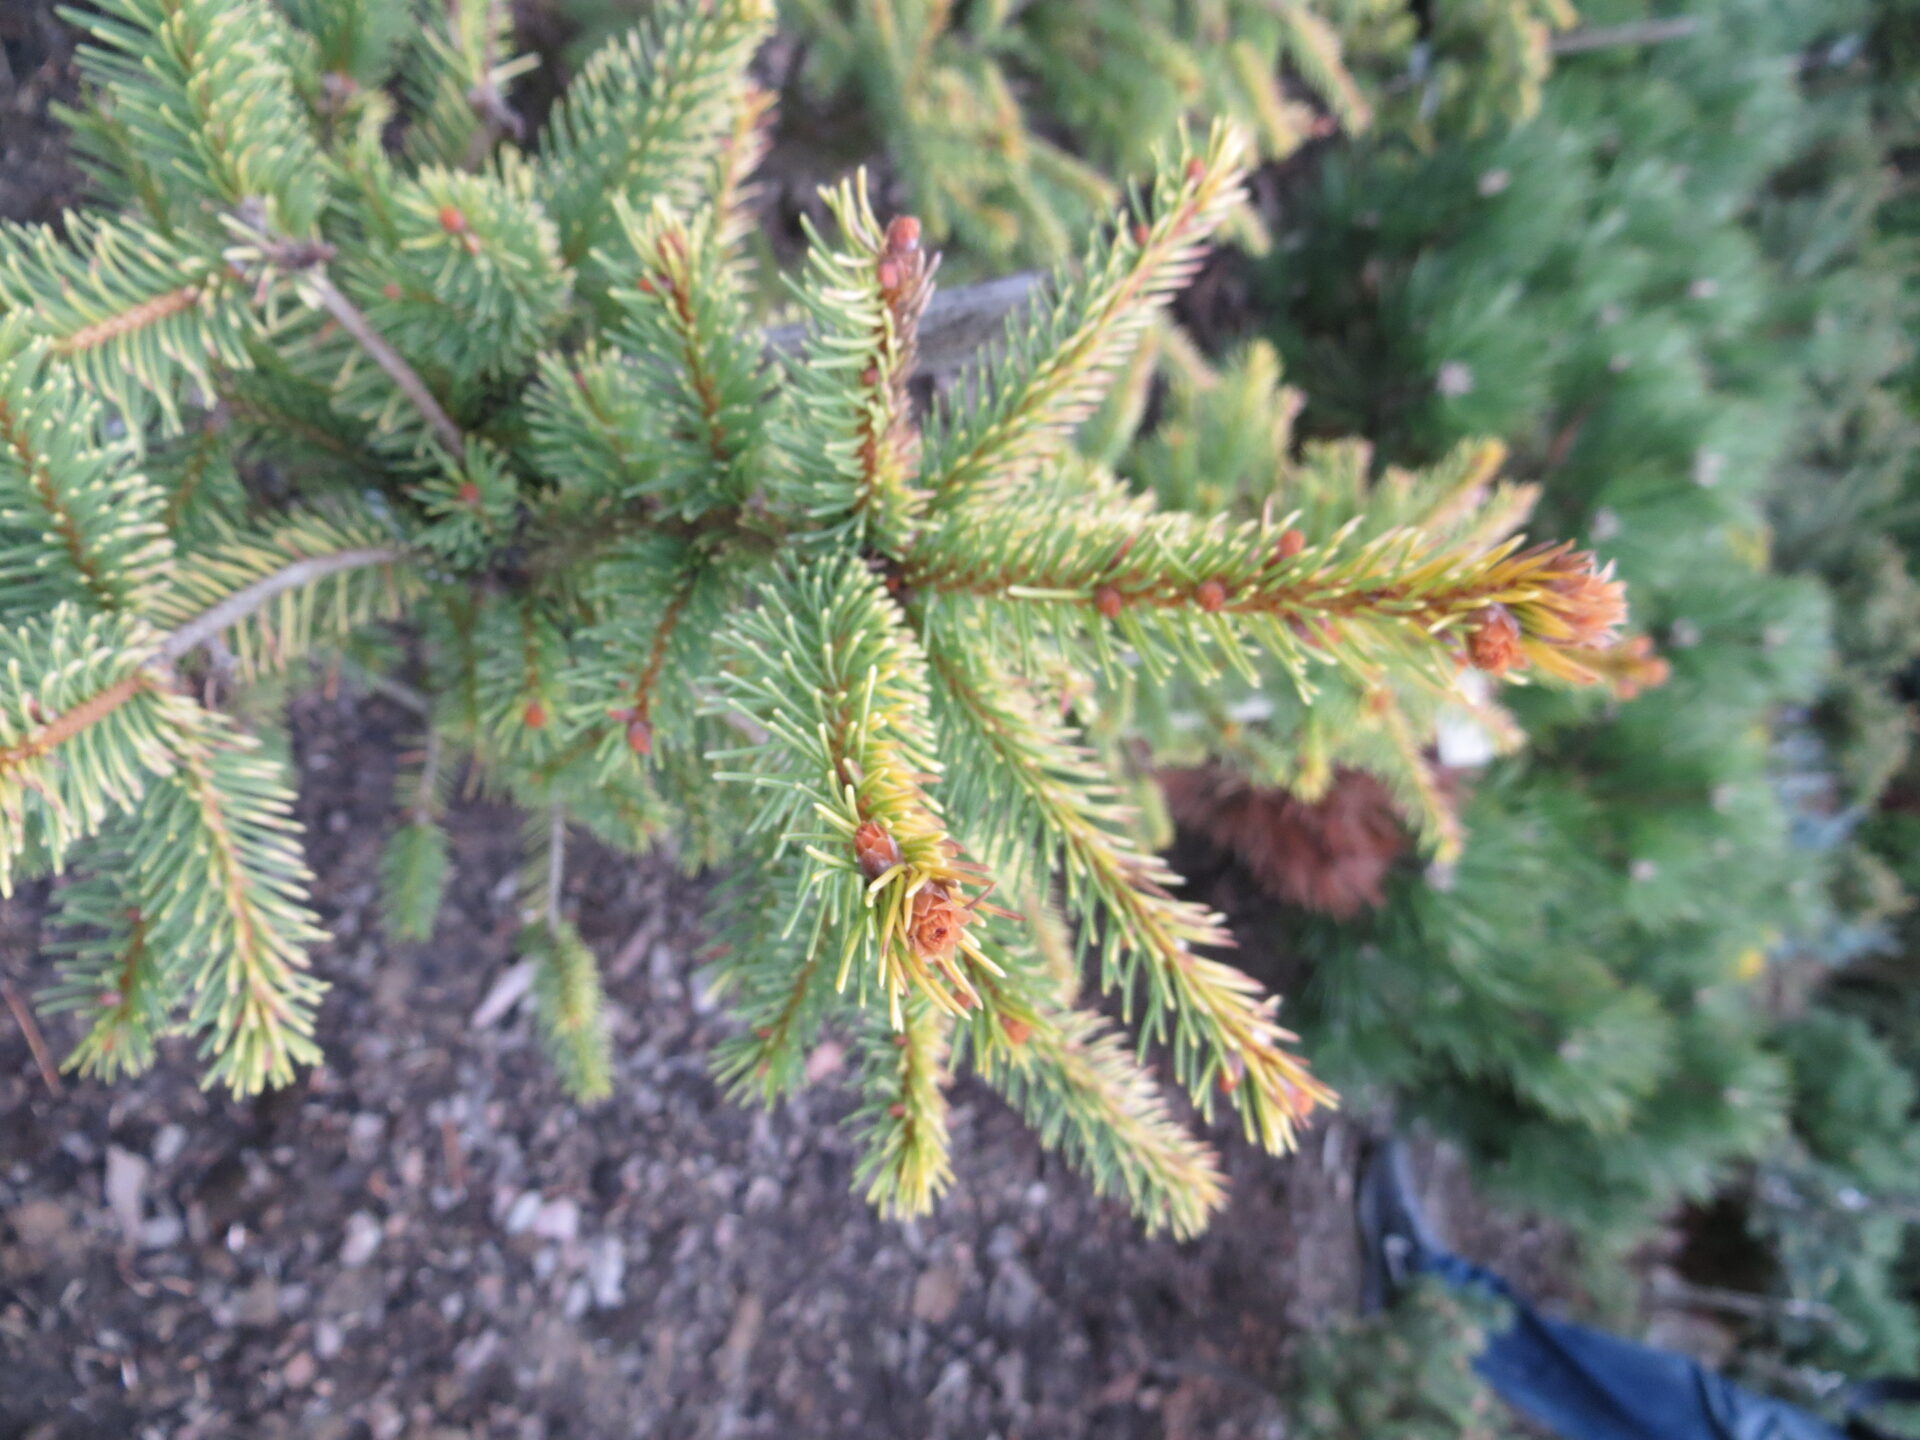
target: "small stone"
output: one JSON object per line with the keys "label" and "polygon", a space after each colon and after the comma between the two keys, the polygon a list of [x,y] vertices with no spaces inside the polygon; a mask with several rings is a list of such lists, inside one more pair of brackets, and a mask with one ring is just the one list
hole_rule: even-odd
{"label": "small stone", "polygon": [[144,1192],[149,1166],[145,1159],[118,1146],[109,1146],[106,1153],[104,1187],[106,1201],[124,1237],[130,1242],[138,1241],[144,1212]]}
{"label": "small stone", "polygon": [[624,1280],[627,1264],[624,1247],[617,1236],[601,1236],[591,1245],[585,1274],[595,1306],[601,1309],[617,1308],[624,1301]]}
{"label": "small stone", "polygon": [[569,1321],[577,1321],[586,1315],[592,1301],[591,1287],[585,1279],[577,1279],[569,1284],[562,1303],[562,1316]]}
{"label": "small stone", "polygon": [[179,1244],[185,1234],[185,1224],[176,1214],[164,1213],[145,1221],[141,1228],[139,1243],[143,1250],[165,1250]]}
{"label": "small stone", "polygon": [[382,1115],[370,1112],[354,1114],[348,1125],[348,1144],[350,1154],[356,1159],[364,1162],[372,1159],[379,1154],[386,1129],[386,1120]]}
{"label": "small stone", "polygon": [[761,1174],[755,1176],[749,1184],[744,1201],[745,1210],[750,1214],[764,1213],[773,1209],[779,1204],[782,1194],[782,1187],[771,1175]]}
{"label": "small stone", "polygon": [[283,1370],[283,1378],[289,1389],[299,1390],[304,1389],[311,1384],[317,1373],[317,1365],[314,1357],[310,1352],[302,1351],[289,1360]]}
{"label": "small stone", "polygon": [[332,1320],[321,1320],[316,1324],[314,1332],[314,1350],[320,1359],[329,1360],[337,1356],[344,1346],[344,1332],[341,1326]]}
{"label": "small stone", "polygon": [[238,1324],[262,1328],[276,1325],[281,1313],[279,1286],[270,1276],[261,1275],[242,1293],[236,1307],[235,1317]]}
{"label": "small stone", "polygon": [[914,1318],[936,1325],[943,1324],[952,1316],[959,1303],[963,1288],[963,1277],[953,1262],[947,1261],[933,1266],[921,1273],[914,1286],[911,1307]]}
{"label": "small stone", "polygon": [[987,1302],[989,1315],[996,1324],[1013,1329],[1021,1328],[1030,1322],[1044,1297],[1041,1287],[1026,1266],[1016,1259],[1009,1258],[1001,1263],[990,1287]]}
{"label": "small stone", "polygon": [[356,1211],[348,1218],[345,1237],[339,1253],[340,1264],[349,1268],[356,1268],[367,1263],[379,1249],[384,1237],[382,1227],[365,1211]]}
{"label": "small stone", "polygon": [[31,1251],[56,1245],[71,1229],[71,1219],[65,1207],[52,1200],[34,1200],[25,1203],[8,1212],[6,1218],[22,1245]]}
{"label": "small stone", "polygon": [[538,1192],[528,1191],[519,1195],[508,1209],[502,1226],[508,1235],[517,1235],[525,1233],[531,1228],[542,1207],[542,1201]]}
{"label": "small stone", "polygon": [[169,1165],[183,1153],[189,1137],[184,1126],[176,1123],[167,1123],[156,1133],[152,1149],[152,1160],[155,1165],[163,1167]]}
{"label": "small stone", "polygon": [[563,1242],[571,1241],[577,1237],[579,1226],[579,1206],[571,1198],[561,1197],[540,1206],[531,1223],[532,1232],[540,1238]]}

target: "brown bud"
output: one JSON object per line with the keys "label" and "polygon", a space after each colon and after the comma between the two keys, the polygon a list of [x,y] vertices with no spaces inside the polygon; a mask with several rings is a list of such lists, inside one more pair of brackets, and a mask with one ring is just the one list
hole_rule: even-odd
{"label": "brown bud", "polygon": [[1204,177],[1205,167],[1204,161],[1197,156],[1188,160],[1185,170],[1187,180],[1191,183],[1196,183]]}
{"label": "brown bud", "polygon": [[1277,557],[1282,560],[1290,559],[1300,554],[1306,547],[1306,537],[1298,528],[1288,528],[1279,537],[1275,550]]}
{"label": "brown bud", "polygon": [[548,715],[544,704],[536,698],[526,706],[524,713],[524,722],[529,729],[544,729],[548,721]]}
{"label": "brown bud", "polygon": [[905,1117],[907,1113],[906,1105],[900,1102],[896,1102],[889,1106],[888,1113],[892,1118],[901,1119]]}
{"label": "brown bud", "polygon": [[1151,230],[1147,223],[1143,221],[1136,223],[1132,228],[1132,239],[1137,245],[1146,246],[1151,236]]}
{"label": "brown bud", "polygon": [[877,366],[868,366],[861,375],[861,382],[863,386],[871,387],[877,385],[880,379],[880,372]]}
{"label": "brown bud", "polygon": [[650,277],[643,276],[637,282],[638,288],[642,293],[651,295],[656,293],[656,285]]}
{"label": "brown bud", "polygon": [[1225,607],[1227,600],[1226,588],[1217,580],[1209,580],[1202,583],[1195,592],[1196,601],[1202,610],[1211,613],[1216,613]]}
{"label": "brown bud", "polygon": [[951,957],[958,946],[964,929],[972,918],[971,912],[955,902],[947,887],[936,882],[928,884],[914,894],[909,921],[909,937],[915,954],[923,959],[931,958],[941,960]]}
{"label": "brown bud", "polygon": [[881,260],[877,268],[877,277],[882,290],[889,293],[896,291],[900,286],[902,278],[901,266],[898,261],[890,258]]}
{"label": "brown bud", "polygon": [[637,754],[644,756],[651,753],[653,746],[653,730],[651,724],[646,720],[637,716],[628,722],[626,736],[630,748]]}
{"label": "brown bud", "polygon": [[1008,1042],[1016,1046],[1024,1045],[1031,1036],[1032,1026],[1027,1022],[1011,1016],[1002,1018],[1002,1029]]}
{"label": "brown bud", "polygon": [[919,248],[921,235],[921,225],[917,218],[910,215],[900,215],[891,220],[886,228],[885,242],[888,250],[897,254],[907,254]]}
{"label": "brown bud", "polygon": [[383,286],[382,294],[388,301],[399,301],[403,295],[402,287],[396,282],[389,282]]}
{"label": "brown bud", "polygon": [[465,506],[477,506],[481,500],[481,492],[477,483],[469,479],[462,482],[458,488],[457,495],[458,502]]}
{"label": "brown bud", "polygon": [[1117,619],[1125,607],[1125,599],[1117,589],[1110,585],[1101,585],[1094,591],[1094,603],[1097,610],[1102,616],[1109,620]]}
{"label": "brown bud", "polygon": [[1514,668],[1526,668],[1528,662],[1521,644],[1521,628],[1506,606],[1496,603],[1475,612],[1473,628],[1467,634],[1467,652],[1472,664],[1477,668],[1501,676]]}
{"label": "brown bud", "polygon": [[871,882],[895,866],[902,864],[904,858],[898,844],[883,824],[870,820],[861,824],[854,833],[853,842],[856,859],[863,873]]}
{"label": "brown bud", "polygon": [[438,213],[438,220],[444,231],[452,235],[462,235],[467,233],[469,229],[468,219],[461,210],[451,204],[442,207]]}

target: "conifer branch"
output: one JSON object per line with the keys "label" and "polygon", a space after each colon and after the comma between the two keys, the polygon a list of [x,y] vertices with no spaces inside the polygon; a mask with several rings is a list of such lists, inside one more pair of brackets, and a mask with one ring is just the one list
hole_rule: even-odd
{"label": "conifer branch", "polygon": [[456,459],[466,454],[466,437],[413,367],[377,332],[357,306],[333,284],[323,270],[311,270],[301,280],[317,302],[366,352],[422,415],[447,453]]}
{"label": "conifer branch", "polygon": [[421,162],[470,169],[479,168],[502,135],[523,139],[524,124],[505,98],[512,81],[537,66],[537,56],[508,54],[512,23],[510,6],[502,0],[449,0],[440,8],[445,24],[424,26],[401,80],[414,118],[403,141],[408,155]]}
{"label": "conifer branch", "polygon": [[105,410],[53,356],[49,342],[33,336],[30,316],[0,318],[0,576],[9,586],[0,612],[24,616],[65,598],[110,610],[137,608],[150,597],[173,552],[161,522],[161,496],[133,466],[130,446],[106,442]]}
{"label": "conifer branch", "polygon": [[1033,1023],[1004,1056],[984,1061],[980,1072],[1035,1129],[1043,1145],[1057,1150],[1092,1179],[1097,1194],[1119,1189],[1150,1232],[1165,1228],[1178,1240],[1196,1237],[1226,1202],[1225,1181],[1215,1154],[1174,1120],[1157,1086],[1126,1045],[1098,1016],[1062,1009]]}
{"label": "conifer branch", "polygon": [[159,658],[174,662],[239,623],[285,592],[309,587],[330,576],[355,569],[393,565],[406,556],[405,549],[390,546],[360,548],[298,560],[224,598],[166,636],[158,650]]}
{"label": "conifer branch", "polygon": [[[314,1009],[327,986],[307,973],[309,947],[324,936],[302,898],[309,878],[299,854],[289,795],[278,786],[272,766],[250,752],[254,742],[226,729],[205,712],[188,720],[190,701],[176,707],[179,764],[136,821],[139,868],[153,926],[170,929],[166,951],[196,957],[197,968],[187,981],[190,1027],[206,1034],[202,1052],[213,1058],[204,1083],[223,1082],[239,1097],[291,1082],[295,1065],[317,1063],[320,1053],[312,1038]],[[200,886],[211,885],[211,905]]]}
{"label": "conifer branch", "polygon": [[839,561],[805,567],[735,624],[724,643],[745,661],[720,677],[724,703],[768,734],[763,746],[712,752],[711,759],[753,758],[754,771],[720,773],[719,779],[760,787],[767,793],[752,828],[803,848],[810,863],[790,904],[789,931],[815,906],[824,918],[813,941],[841,947],[836,989],[857,973],[861,996],[874,978],[896,1027],[902,1024],[907,997],[918,994],[946,1013],[960,1014],[980,1003],[972,972],[999,973],[969,928],[974,913],[964,894],[976,881],[977,868],[959,864],[939,812],[922,784],[939,776],[928,723],[923,661],[900,613],[861,565]]}
{"label": "conifer branch", "polygon": [[214,393],[213,370],[240,371],[252,364],[246,343],[256,328],[241,289],[212,244],[197,245],[138,221],[76,214],[67,218],[64,238],[49,228],[0,223],[0,315],[17,310],[30,334],[41,336],[72,376],[124,414],[137,419],[156,404],[169,430],[179,428],[177,386],[185,379],[205,394]]}
{"label": "conifer branch", "polygon": [[145,623],[125,615],[84,614],[75,604],[63,602],[45,616],[0,632],[0,895],[11,893],[16,864],[33,841],[44,847],[46,864],[57,867],[74,841],[94,834],[114,815],[132,808],[153,778],[170,770],[174,763],[160,724],[161,689],[146,661],[157,638]]}
{"label": "conifer branch", "polygon": [[569,265],[583,261],[610,233],[616,197],[643,208],[658,198],[684,205],[731,135],[740,72],[769,29],[774,15],[770,0],[672,0],[656,9],[642,27],[598,50],[552,115],[544,135],[543,187],[550,213],[560,229],[563,256]]}
{"label": "conifer branch", "polygon": [[1314,658],[1378,664],[1371,652],[1391,650],[1438,673],[1449,658],[1500,674],[1534,665],[1556,678],[1584,685],[1600,678],[1580,657],[1583,647],[1610,644],[1625,618],[1624,590],[1592,556],[1565,545],[1523,548],[1516,538],[1486,550],[1435,543],[1418,529],[1399,529],[1350,545],[1353,525],[1317,542],[1293,529],[1291,516],[1231,524],[1156,510],[1146,498],[1128,498],[1107,486],[1076,497],[1072,511],[1025,502],[966,509],[931,527],[904,567],[903,581],[915,590],[1055,609],[1096,640],[1109,666],[1115,659],[1107,626],[1133,646],[1158,676],[1170,673],[1170,654],[1208,674],[1210,645],[1252,679],[1243,644],[1249,639],[1282,661],[1302,681]]}
{"label": "conifer branch", "polygon": [[1066,737],[1011,679],[970,663],[936,643],[930,657],[950,702],[942,711],[951,741],[964,742],[959,775],[999,776],[998,786],[968,794],[964,813],[1003,817],[987,824],[991,854],[1030,847],[1038,856],[1022,869],[1044,876],[1058,865],[1065,873],[1068,899],[1089,934],[1101,929],[1102,987],[1125,995],[1129,1019],[1145,966],[1143,1034],[1159,1038],[1171,1031],[1177,1073],[1204,1114],[1210,1110],[1216,1086],[1242,1111],[1249,1136],[1273,1152],[1292,1149],[1298,1122],[1334,1098],[1281,1043],[1294,1037],[1271,1021],[1275,1001],[1260,998],[1257,985],[1235,969],[1194,954],[1196,948],[1233,944],[1219,917],[1169,893],[1178,880],[1159,858],[1141,854],[1124,833],[1125,811],[1104,798],[1089,756]]}
{"label": "conifer branch", "polygon": [[[638,490],[690,518],[745,502],[753,487],[754,459],[764,435],[764,381],[739,286],[724,246],[722,216],[710,207],[685,220],[662,201],[643,215],[616,201],[624,236],[640,272],[631,287],[616,287],[611,294],[628,321],[616,338],[635,360],[637,401],[651,454],[645,463],[650,472]],[[603,254],[603,269],[613,274],[624,268]],[[605,410],[594,411],[595,428],[607,428]],[[591,388],[583,383],[582,399],[590,405],[596,400]]]}
{"label": "conifer branch", "polygon": [[78,52],[82,73],[112,94],[114,117],[126,127],[127,150],[140,156],[143,177],[157,178],[167,192],[168,220],[185,227],[209,231],[211,217],[244,204],[265,206],[275,227],[295,235],[310,235],[324,205],[328,169],[304,120],[285,61],[291,36],[281,15],[263,0],[100,0],[96,9],[76,16],[94,38]]}
{"label": "conifer branch", "polygon": [[859,1036],[863,1102],[853,1119],[864,1150],[855,1172],[855,1186],[865,1185],[866,1198],[888,1217],[909,1218],[925,1214],[953,1180],[943,1085],[950,1016],[927,1000],[918,996],[906,1003],[903,1017],[892,1027],[870,1019]]}
{"label": "conifer branch", "polygon": [[841,249],[833,249],[813,235],[808,272],[796,288],[813,321],[800,354],[788,367],[789,386],[781,439],[796,471],[783,488],[804,499],[807,518],[823,540],[869,546],[889,556],[903,552],[928,499],[917,483],[921,440],[906,385],[915,366],[918,325],[930,299],[937,260],[921,250],[919,221],[900,215],[882,229],[870,207],[864,173],[825,196],[840,230]]}
{"label": "conifer branch", "polygon": [[156,1038],[164,1030],[179,999],[150,940],[148,921],[139,906],[128,854],[110,835],[96,856],[92,872],[63,890],[52,923],[59,938],[53,948],[60,957],[59,981],[36,998],[48,1012],[73,1011],[92,1018],[89,1028],[68,1056],[62,1068],[108,1081],[144,1072],[153,1062]]}
{"label": "conifer branch", "polygon": [[1090,248],[1079,277],[1056,279],[1053,300],[1027,328],[1008,328],[1005,350],[977,372],[970,387],[930,437],[924,475],[938,509],[988,495],[1009,495],[1065,447],[1074,427],[1088,415],[1154,315],[1197,270],[1207,239],[1243,195],[1244,144],[1237,130],[1217,126],[1202,151],[1184,150],[1114,218],[1112,232]]}

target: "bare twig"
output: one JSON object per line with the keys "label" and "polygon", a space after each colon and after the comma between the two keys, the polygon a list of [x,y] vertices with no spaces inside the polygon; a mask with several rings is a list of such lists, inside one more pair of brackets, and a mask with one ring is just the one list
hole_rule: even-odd
{"label": "bare twig", "polygon": [[1565,56],[1609,48],[1658,44],[1689,38],[1700,31],[1702,23],[1698,17],[1683,16],[1605,26],[1583,27],[1555,36],[1550,43],[1554,56]]}
{"label": "bare twig", "polygon": [[359,680],[370,690],[423,717],[432,715],[432,703],[424,693],[409,685],[375,673],[362,671],[358,675]]}
{"label": "bare twig", "polygon": [[0,993],[24,1034],[30,1051],[50,1093],[57,1098],[61,1096],[64,1088],[57,1067],[53,1064],[49,1050],[30,1009],[25,1004],[11,982],[0,981]]}
{"label": "bare twig", "polygon": [[456,460],[465,454],[465,435],[448,415],[417,372],[370,324],[363,313],[335,286],[324,271],[316,268],[307,272],[304,281],[320,304],[390,377],[426,419],[442,443]]}
{"label": "bare twig", "polygon": [[[1007,316],[1036,296],[1043,279],[1041,272],[1029,271],[936,293],[921,318],[917,334],[918,361],[915,374],[942,378],[971,360],[982,347],[1001,336]],[[764,347],[770,356],[788,355],[800,349],[808,330],[804,323],[771,327],[763,332]]]}
{"label": "bare twig", "polygon": [[398,546],[362,548],[299,560],[231,594],[164,638],[158,652],[159,658],[172,663],[206,643],[280,593],[316,581],[335,572],[398,561],[407,553]]}

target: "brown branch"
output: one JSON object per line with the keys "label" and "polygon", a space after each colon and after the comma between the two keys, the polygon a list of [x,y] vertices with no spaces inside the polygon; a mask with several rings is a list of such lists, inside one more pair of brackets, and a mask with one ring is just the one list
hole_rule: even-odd
{"label": "brown branch", "polygon": [[1556,57],[1585,53],[1606,48],[1659,44],[1693,37],[1702,29],[1702,21],[1697,17],[1684,16],[1604,26],[1584,27],[1553,37],[1549,47]]}
{"label": "brown branch", "polygon": [[97,557],[89,554],[77,520],[63,503],[42,456],[36,450],[21,421],[4,401],[0,399],[0,440],[13,450],[25,470],[26,478],[46,510],[53,529],[64,545],[87,588],[110,608],[115,608],[118,599],[101,574]]}
{"label": "brown branch", "polygon": [[152,325],[197,306],[205,296],[199,286],[186,286],[163,294],[134,306],[127,310],[83,328],[54,342],[52,348],[54,353],[64,357],[93,348],[130,332]]}
{"label": "brown branch", "polygon": [[443,445],[457,461],[465,454],[465,436],[411,365],[378,333],[356,305],[317,267],[307,273],[306,282],[321,305],[395,383],[421,413]]}
{"label": "brown branch", "polygon": [[299,560],[231,594],[165,637],[157,653],[159,658],[172,663],[245,618],[276,595],[341,571],[397,562],[407,553],[397,547],[367,547]]}
{"label": "brown branch", "polygon": [[636,687],[635,718],[650,722],[652,697],[662,670],[670,642],[695,588],[695,576],[689,576],[679,589],[665,611],[651,646],[648,660]]}
{"label": "brown branch", "polygon": [[0,992],[20,1027],[45,1084],[53,1096],[57,1098],[63,1094],[63,1087],[57,1068],[53,1063],[44,1039],[31,1012],[10,982],[0,981]]}
{"label": "brown branch", "polygon": [[0,751],[0,775],[27,761],[40,758],[115,711],[142,690],[151,688],[152,681],[144,672],[136,671],[56,717],[35,734],[9,748]]}

